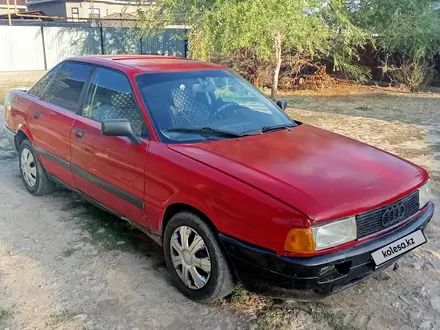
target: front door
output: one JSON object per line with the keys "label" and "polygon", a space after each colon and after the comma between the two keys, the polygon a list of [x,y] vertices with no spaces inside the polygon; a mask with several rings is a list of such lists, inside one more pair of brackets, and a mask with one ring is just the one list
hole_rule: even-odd
{"label": "front door", "polygon": [[[146,225],[143,209],[144,181],[144,172],[146,156],[149,142],[145,137],[145,122],[138,106],[128,78],[124,73],[115,70],[103,68],[97,68],[91,81],[86,95],[82,113],[74,123],[71,135],[71,166],[76,188],[85,193],[107,207],[133,221]],[[140,145],[134,145],[127,137],[117,137],[105,136],[101,134],[101,121],[106,119],[128,119],[135,134],[140,137],[142,141]]]}
{"label": "front door", "polygon": [[[92,66],[86,64],[74,62],[67,62],[58,66],[51,71],[36,85],[28,93],[38,98],[32,104],[32,109],[27,110],[31,116],[29,121],[30,129],[33,135],[33,140],[35,148],[44,167],[49,173],[59,178],[69,185],[74,186],[73,177],[70,170],[70,136],[72,127],[75,120],[79,105],[80,97],[83,87],[89,76],[92,70]],[[49,85],[44,86],[45,82]]]}

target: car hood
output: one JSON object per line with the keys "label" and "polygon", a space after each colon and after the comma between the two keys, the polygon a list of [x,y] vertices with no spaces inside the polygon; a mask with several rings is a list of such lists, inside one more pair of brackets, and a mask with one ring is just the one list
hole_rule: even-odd
{"label": "car hood", "polygon": [[393,201],[412,191],[427,179],[426,171],[400,158],[370,146],[334,133],[311,126],[303,124],[288,130],[284,130],[241,138],[191,144],[168,145],[171,149],[230,175],[260,190],[305,214],[313,221],[322,221],[356,214]]}

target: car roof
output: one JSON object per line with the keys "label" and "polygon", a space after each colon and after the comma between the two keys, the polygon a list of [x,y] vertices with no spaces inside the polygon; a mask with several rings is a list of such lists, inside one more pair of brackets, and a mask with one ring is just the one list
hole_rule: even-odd
{"label": "car roof", "polygon": [[222,70],[229,69],[225,66],[211,63],[172,56],[148,55],[96,55],[92,56],[82,56],[69,58],[68,60],[78,61],[101,65],[125,71],[135,71],[132,73],[151,72],[180,71],[203,70]]}

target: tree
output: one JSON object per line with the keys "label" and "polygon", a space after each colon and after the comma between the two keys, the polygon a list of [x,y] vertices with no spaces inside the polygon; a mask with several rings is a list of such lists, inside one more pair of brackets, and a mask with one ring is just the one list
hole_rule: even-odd
{"label": "tree", "polygon": [[418,90],[426,84],[434,76],[433,57],[439,53],[440,47],[440,13],[438,0],[361,0],[354,5],[352,14],[353,20],[358,26],[370,32],[378,49],[395,63],[391,70],[391,75],[408,85],[412,91]]}
{"label": "tree", "polygon": [[215,54],[230,55],[242,49],[252,49],[252,53],[262,60],[270,61],[274,64],[273,75],[272,98],[276,98],[280,68],[282,63],[281,53],[285,49],[312,58],[317,55],[324,56],[335,56],[341,63],[350,62],[357,47],[363,44],[366,38],[365,34],[350,22],[346,3],[342,0],[205,0],[159,0],[154,8],[148,11],[138,10],[141,26],[145,30],[166,25],[172,22],[184,22],[191,26],[190,39],[190,53],[192,57],[204,60],[210,60]]}

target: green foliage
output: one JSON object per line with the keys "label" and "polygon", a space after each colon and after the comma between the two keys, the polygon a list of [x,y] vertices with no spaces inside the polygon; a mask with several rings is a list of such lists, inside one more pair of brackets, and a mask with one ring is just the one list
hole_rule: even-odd
{"label": "green foliage", "polygon": [[435,70],[432,64],[433,58],[440,51],[440,14],[438,0],[363,0],[353,6],[353,19],[355,23],[371,33],[378,48],[387,55],[386,66],[390,65],[388,74],[395,81],[406,84],[412,92],[420,90],[432,81],[435,75]]}
{"label": "green foliage", "polygon": [[283,0],[248,0],[244,1],[232,0],[159,0],[156,6],[145,10],[141,8],[138,13],[141,22],[141,26],[145,31],[162,27],[173,22],[183,22],[192,27],[189,38],[191,56],[203,60],[211,60],[216,55],[229,56],[244,49],[249,49],[262,61],[273,61],[275,56],[274,39],[276,32],[281,34],[283,48],[295,53],[304,55],[312,58],[316,56],[334,56],[340,63],[351,62],[356,52],[356,47],[361,46],[368,36],[360,29],[351,23],[348,10],[343,0],[305,0],[301,1]]}
{"label": "green foliage", "polygon": [[[240,58],[244,54],[251,54],[250,61],[254,63],[261,63],[275,71],[276,52],[275,34],[281,34],[283,55],[287,53],[314,61],[324,58],[333,60],[336,70],[340,70],[349,78],[365,81],[369,75],[368,70],[359,66],[358,50],[368,43],[382,51],[390,58],[394,55],[399,54],[393,61],[398,64],[403,61],[409,61],[413,71],[420,83],[416,89],[423,85],[433,73],[426,64],[440,50],[440,14],[438,0],[304,0],[299,1],[293,0],[158,0],[156,6],[139,6],[138,15],[143,33],[151,33],[169,24],[183,23],[191,27],[189,38],[190,56],[197,59],[208,60],[223,58]],[[258,75],[258,67],[254,71]]]}
{"label": "green foliage", "polygon": [[423,58],[408,60],[404,60],[399,67],[391,67],[389,73],[389,74],[395,81],[404,83],[412,92],[416,92],[421,90],[425,87],[429,85],[435,78],[435,70],[431,62]]}
{"label": "green foliage", "polygon": [[0,325],[1,325],[6,322],[6,321],[12,317],[12,313],[9,311],[2,309],[0,309]]}
{"label": "green foliage", "polygon": [[363,0],[353,7],[353,16],[356,24],[369,31],[374,35],[378,46],[388,54],[397,53],[402,57],[410,59],[429,58],[436,54],[440,48],[440,13],[438,9],[439,0]]}
{"label": "green foliage", "polygon": [[[356,46],[360,45],[364,42],[366,35],[350,23],[345,6],[341,0],[335,0],[330,4],[324,0],[306,0],[302,1],[282,0],[250,0],[246,1],[224,0],[217,3],[204,16],[202,12],[198,17],[196,25],[190,22],[197,37],[191,48],[195,57],[209,59],[210,55],[218,52],[223,55],[230,55],[242,49],[251,48],[256,55],[262,60],[271,60],[274,55],[274,37],[277,32],[281,34],[284,47],[299,54],[305,54],[311,57],[318,55],[328,55],[337,52],[339,56],[345,56],[349,58],[353,55]],[[190,1],[176,1],[180,3],[186,3]]]}

